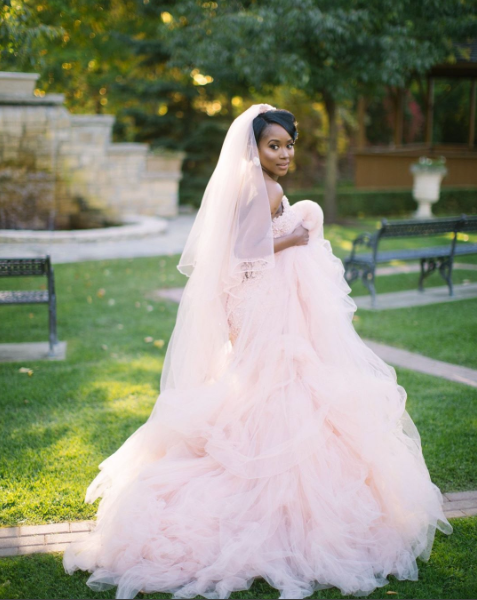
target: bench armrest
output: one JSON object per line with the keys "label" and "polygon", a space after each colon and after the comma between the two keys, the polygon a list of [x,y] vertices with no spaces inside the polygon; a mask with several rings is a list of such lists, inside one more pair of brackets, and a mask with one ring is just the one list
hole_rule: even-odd
{"label": "bench armrest", "polygon": [[358,246],[363,245],[368,247],[373,245],[372,240],[373,242],[374,235],[366,232],[360,234],[353,240],[352,245],[351,253],[349,259],[349,260],[353,260],[355,258],[355,254]]}

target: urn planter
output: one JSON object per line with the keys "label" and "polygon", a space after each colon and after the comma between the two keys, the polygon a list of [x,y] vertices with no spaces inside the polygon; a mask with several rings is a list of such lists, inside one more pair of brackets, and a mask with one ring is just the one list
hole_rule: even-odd
{"label": "urn planter", "polygon": [[442,179],[447,173],[447,169],[445,166],[445,157],[442,156],[437,159],[432,159],[425,157],[420,157],[418,162],[411,165],[410,168],[414,178],[413,191],[412,189],[413,197],[418,204],[418,208],[414,214],[414,218],[419,219],[433,218],[432,205],[438,201],[440,196],[440,187]]}

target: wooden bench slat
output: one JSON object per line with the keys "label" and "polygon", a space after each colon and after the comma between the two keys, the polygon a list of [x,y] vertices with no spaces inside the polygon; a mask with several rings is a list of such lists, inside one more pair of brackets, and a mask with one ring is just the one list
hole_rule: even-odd
{"label": "wooden bench slat", "polygon": [[58,343],[57,332],[56,301],[54,274],[53,266],[51,264],[50,255],[43,256],[45,257],[27,258],[0,258],[0,279],[8,277],[35,276],[45,276],[47,280],[47,289],[43,290],[0,290],[0,305],[33,304],[48,304],[49,341],[49,351],[48,356],[52,357],[56,357],[56,348]]}
{"label": "wooden bench slat", "polygon": [[[408,260],[424,258],[436,258],[440,256],[449,256],[451,252],[450,246],[440,246],[438,247],[429,247],[418,249],[390,250],[388,251],[378,251],[376,259],[376,262],[387,262],[393,260]],[[457,244],[454,251],[455,255],[461,255],[477,253],[477,244]],[[368,262],[372,262],[372,253],[358,253],[354,256],[356,261]]]}
{"label": "wooden bench slat", "polygon": [[460,245],[456,245],[454,253],[456,255],[472,254],[477,253],[477,244],[473,244],[465,243],[467,244]]}
{"label": "wooden bench slat", "polygon": [[27,291],[0,291],[0,304],[16,304],[39,303],[49,303],[49,296],[47,290],[29,290]]}
{"label": "wooden bench slat", "polygon": [[[449,256],[451,249],[449,245],[444,246],[431,247],[397,250],[377,251],[376,262],[387,262],[393,260],[408,260],[441,256]],[[354,258],[354,261],[364,262],[369,263],[373,263],[373,254],[368,252],[369,253],[357,253]]]}
{"label": "wooden bench slat", "polygon": [[0,277],[21,276],[43,276],[47,274],[47,262],[46,258],[12,258],[6,259],[2,258],[0,261]]}

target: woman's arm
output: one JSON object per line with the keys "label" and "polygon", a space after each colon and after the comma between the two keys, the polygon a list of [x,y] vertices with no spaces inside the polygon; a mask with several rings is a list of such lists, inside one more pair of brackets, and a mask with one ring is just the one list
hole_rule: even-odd
{"label": "woman's arm", "polygon": [[274,238],[274,253],[276,253],[295,245],[295,236],[291,233],[280,237]]}
{"label": "woman's arm", "polygon": [[292,232],[283,236],[274,239],[274,253],[281,251],[285,249],[293,246],[304,245],[308,244],[309,238],[309,233],[307,229],[303,225],[299,224]]}

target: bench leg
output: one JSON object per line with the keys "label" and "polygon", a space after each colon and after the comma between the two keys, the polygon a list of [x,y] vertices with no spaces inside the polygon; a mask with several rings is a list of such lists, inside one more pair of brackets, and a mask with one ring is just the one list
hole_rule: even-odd
{"label": "bench leg", "polygon": [[374,267],[370,266],[372,267],[367,268],[363,268],[361,278],[364,284],[370,293],[372,298],[371,297],[371,302],[372,308],[376,308],[376,293],[374,281],[375,275]]}
{"label": "bench leg", "polygon": [[49,356],[54,356],[55,354],[56,346],[58,342],[57,335],[57,327],[56,304],[56,296],[53,294],[50,298],[48,305],[49,315]]}
{"label": "bench leg", "polygon": [[438,259],[439,261],[439,272],[444,280],[445,280],[449,288],[449,295],[452,296],[455,294],[453,292],[452,275],[453,259],[450,257],[443,257]]}
{"label": "bench leg", "polygon": [[418,284],[418,289],[421,293],[425,290],[423,284],[425,278],[429,276],[436,268],[436,262],[434,258],[429,259],[420,259],[420,265],[421,269],[420,276]]}
{"label": "bench leg", "polygon": [[47,277],[48,281],[48,291],[49,299],[48,303],[49,317],[49,356],[51,357],[55,356],[56,347],[58,342],[57,335],[57,326],[56,303],[56,297],[54,277],[54,271],[48,257]]}
{"label": "bench leg", "polygon": [[376,294],[374,282],[375,274],[375,270],[373,265],[367,266],[368,265],[348,263],[344,262],[345,272],[344,277],[348,284],[350,284],[361,276],[363,283],[368,290],[372,297],[371,302],[372,308],[376,308]]}
{"label": "bench leg", "polygon": [[359,276],[360,271],[358,267],[352,264],[348,263],[344,263],[345,270],[344,277],[348,284],[350,284],[358,278]]}

